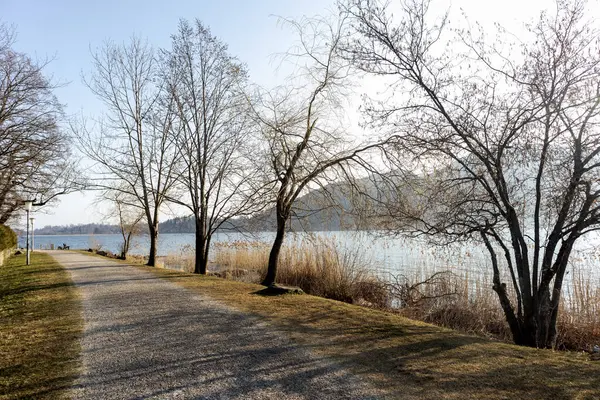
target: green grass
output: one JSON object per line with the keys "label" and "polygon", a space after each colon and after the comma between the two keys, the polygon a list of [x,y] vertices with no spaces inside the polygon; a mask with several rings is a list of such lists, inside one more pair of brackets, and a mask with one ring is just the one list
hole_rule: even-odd
{"label": "green grass", "polygon": [[154,268],[138,267],[241,310],[266,319],[273,327],[289,336],[293,341],[317,354],[332,357],[393,398],[414,399],[502,399],[510,398],[547,399],[600,399],[600,361],[589,361],[588,354],[549,351],[525,348],[458,333],[454,331],[415,321],[397,315],[307,295],[291,295],[267,297],[254,294],[261,286],[209,277],[204,277]]}
{"label": "green grass", "polygon": [[49,399],[66,398],[66,391],[72,384],[78,375],[80,346],[79,342],[83,328],[79,298],[67,272],[48,255],[35,253],[30,266],[25,266],[25,255],[13,256],[0,270],[0,399]]}

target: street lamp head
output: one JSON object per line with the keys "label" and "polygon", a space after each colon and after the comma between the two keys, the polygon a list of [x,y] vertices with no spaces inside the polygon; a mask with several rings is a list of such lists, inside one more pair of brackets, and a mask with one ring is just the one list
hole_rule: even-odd
{"label": "street lamp head", "polygon": [[27,211],[31,211],[32,205],[33,205],[33,201],[29,200],[25,200],[27,201],[24,201],[25,208]]}
{"label": "street lamp head", "polygon": [[35,220],[35,217],[30,217],[30,222],[33,224]]}

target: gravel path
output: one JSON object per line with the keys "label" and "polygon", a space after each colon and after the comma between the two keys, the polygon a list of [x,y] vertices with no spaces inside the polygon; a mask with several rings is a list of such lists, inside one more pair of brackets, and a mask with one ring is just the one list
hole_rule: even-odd
{"label": "gravel path", "polygon": [[108,260],[73,252],[53,251],[49,253],[69,271],[82,296],[85,322],[85,330],[82,342],[82,357],[83,371],[73,390],[72,397],[77,399],[375,399],[368,385],[331,361],[310,354],[279,334],[273,333],[267,324],[146,272]]}

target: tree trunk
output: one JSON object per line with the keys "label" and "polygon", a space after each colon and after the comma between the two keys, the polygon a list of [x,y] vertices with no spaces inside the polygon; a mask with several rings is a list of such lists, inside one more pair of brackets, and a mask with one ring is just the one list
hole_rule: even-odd
{"label": "tree trunk", "polygon": [[149,230],[150,236],[150,247],[149,258],[147,264],[149,266],[155,266],[156,262],[157,249],[158,227],[157,225],[151,225]]}
{"label": "tree trunk", "polygon": [[210,243],[211,243],[212,235],[208,232],[205,237],[204,261],[203,269],[205,274],[207,273],[207,269],[209,261]]}
{"label": "tree trunk", "polygon": [[196,224],[195,247],[195,264],[194,273],[199,274],[205,275],[207,272],[207,261],[206,254],[206,235],[205,235],[203,223],[196,218]]}
{"label": "tree trunk", "polygon": [[548,346],[549,333],[553,330],[551,326],[551,302],[549,289],[548,285],[543,286],[541,289],[538,301],[538,305],[535,311],[536,328],[535,335],[535,347],[545,348],[550,346]]}
{"label": "tree trunk", "polygon": [[516,316],[508,299],[504,283],[499,287],[493,287],[497,293],[504,311],[505,316],[511,330],[513,341],[517,345],[530,347],[545,348],[549,346],[546,340],[540,340],[547,335],[545,332],[551,331],[549,315],[545,315],[544,307],[534,309],[533,301],[524,301],[523,308],[524,312],[522,316]]}
{"label": "tree trunk", "polygon": [[552,289],[549,279],[543,280],[540,286],[540,292],[538,306],[536,312],[537,329],[536,336],[536,346],[542,348],[556,348],[557,332],[556,325],[563,280],[567,265],[565,260],[559,267],[559,271],[554,278],[554,286]]}
{"label": "tree trunk", "polygon": [[124,236],[124,240],[120,257],[122,260],[126,260],[126,257],[129,251],[132,234],[132,232],[130,232]]}
{"label": "tree trunk", "polygon": [[518,345],[539,348],[554,348],[556,343],[556,316],[557,308],[551,298],[549,285],[542,282],[540,286],[540,290],[537,297],[537,305],[534,307],[533,301],[524,303],[524,312],[523,316],[516,319],[510,319],[505,309],[505,315],[509,324],[513,338],[513,342]]}
{"label": "tree trunk", "polygon": [[278,261],[281,248],[283,243],[285,232],[285,226],[287,219],[284,215],[283,217],[278,211],[277,216],[277,227],[276,236],[272,248],[270,252],[267,273],[261,284],[265,286],[268,286],[275,283],[278,265]]}
{"label": "tree trunk", "polygon": [[539,329],[537,328],[539,327],[534,316],[528,317],[526,313],[524,318],[519,320],[519,330],[515,333],[513,331],[513,342],[518,345],[530,347],[538,347],[536,336]]}

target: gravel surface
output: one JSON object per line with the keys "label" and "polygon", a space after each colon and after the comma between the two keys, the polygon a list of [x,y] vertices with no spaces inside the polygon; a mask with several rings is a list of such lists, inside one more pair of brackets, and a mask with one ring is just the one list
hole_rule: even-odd
{"label": "gravel surface", "polygon": [[266,323],[143,271],[108,260],[73,252],[53,251],[49,253],[69,271],[82,296],[84,310],[85,328],[82,344],[82,372],[71,393],[74,399],[343,399],[375,399],[374,391],[365,383],[332,361],[312,354],[294,344],[281,334],[275,333]]}

